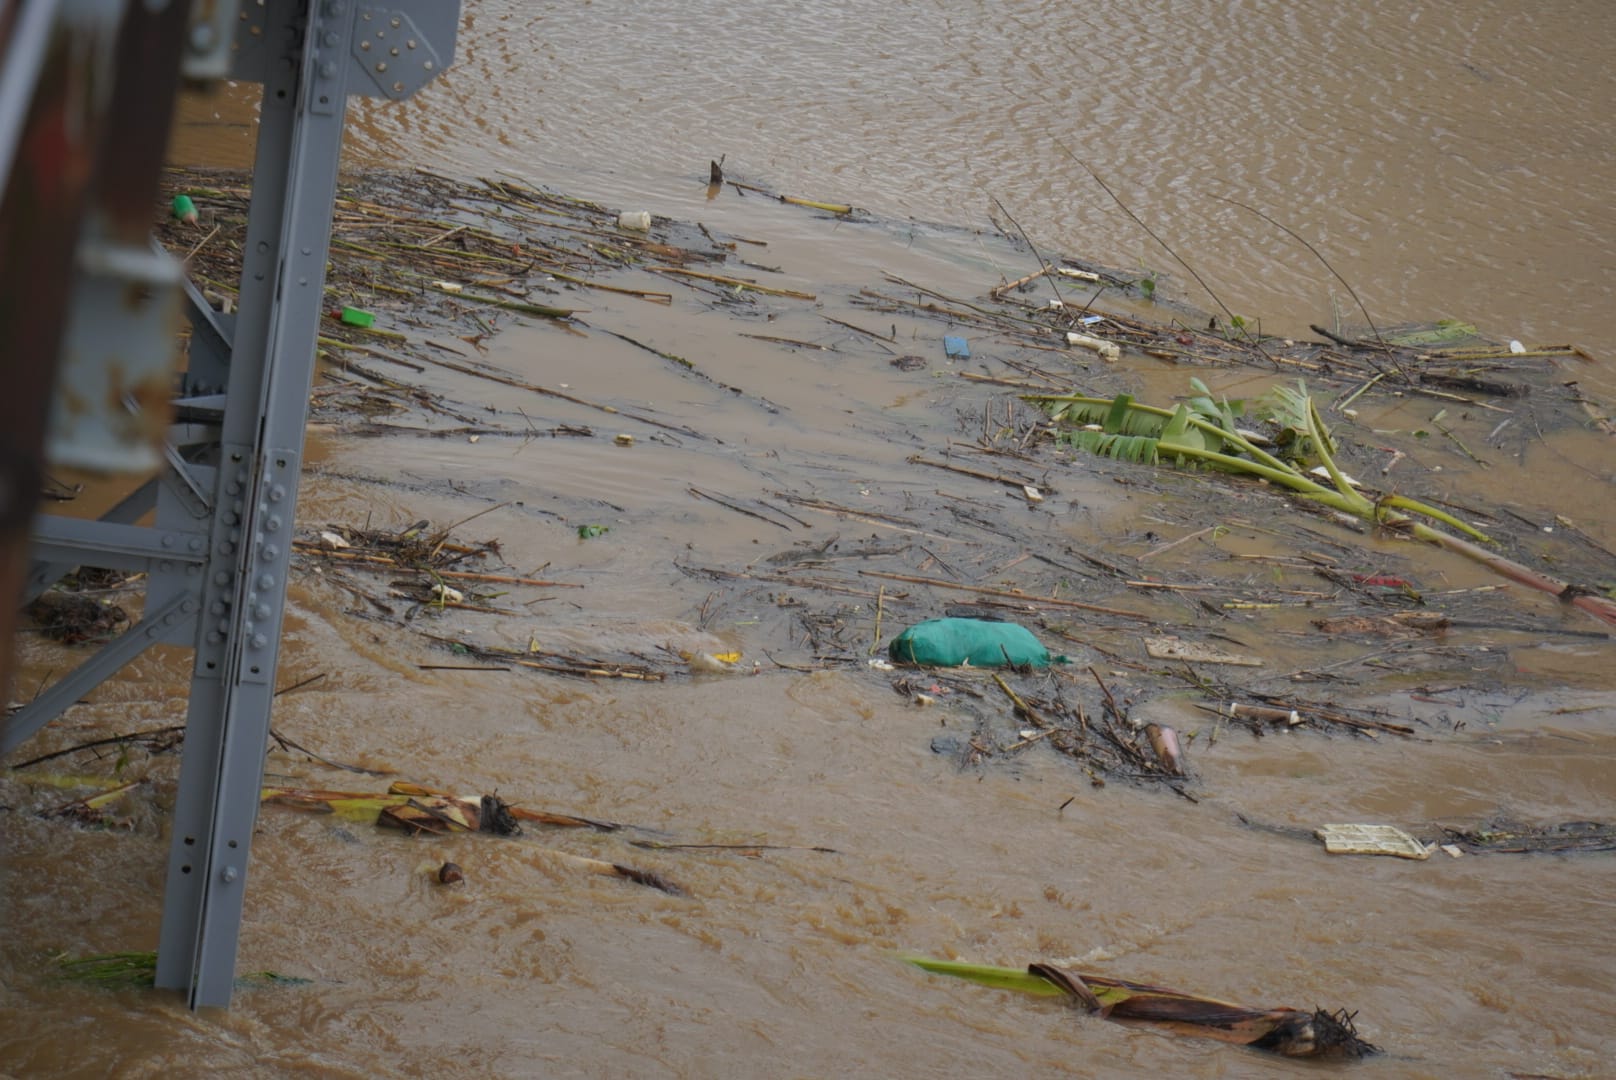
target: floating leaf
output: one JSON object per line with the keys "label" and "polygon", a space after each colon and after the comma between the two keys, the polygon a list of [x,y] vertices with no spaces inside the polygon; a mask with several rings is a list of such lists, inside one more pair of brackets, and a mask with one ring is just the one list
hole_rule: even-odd
{"label": "floating leaf", "polygon": [[1117,460],[1137,464],[1156,464],[1158,440],[1150,436],[1113,434],[1103,431],[1081,429],[1062,433],[1062,439],[1084,451]]}
{"label": "floating leaf", "polygon": [[592,539],[609,532],[609,526],[594,524],[579,526],[577,531],[580,539]]}
{"label": "floating leaf", "polygon": [[1193,414],[1214,424],[1226,431],[1234,431],[1236,427],[1236,417],[1245,411],[1244,400],[1214,399],[1210,390],[1199,378],[1191,377],[1190,382],[1193,395],[1186,400],[1186,404]]}

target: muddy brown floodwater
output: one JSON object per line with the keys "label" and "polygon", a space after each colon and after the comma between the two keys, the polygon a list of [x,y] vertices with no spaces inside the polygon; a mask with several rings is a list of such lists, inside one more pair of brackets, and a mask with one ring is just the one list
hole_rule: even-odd
{"label": "muddy brown floodwater", "polygon": [[[310,981],[241,987],[229,1012],[188,1013],[174,997],[59,981],[52,957],[155,947],[176,756],[131,749],[122,770],[151,781],[124,805],[130,828],[94,831],[35,814],[68,798],[39,773],[112,774],[118,757],[82,753],[0,779],[6,937],[0,952],[0,1073],[20,1076],[393,1076],[1292,1075],[1302,1066],[1224,1044],[1087,1019],[1058,1004],[925,975],[894,959],[905,950],[1017,967],[1041,959],[1259,1006],[1348,1008],[1384,1056],[1332,1067],[1383,1077],[1606,1076],[1616,1053],[1616,872],[1609,856],[1330,857],[1307,834],[1324,822],[1391,822],[1427,838],[1503,816],[1530,825],[1616,819],[1616,675],[1600,623],[1496,579],[1445,553],[1350,530],[1248,487],[1031,449],[1031,462],[976,453],[1023,429],[1007,379],[1171,399],[1195,374],[1230,396],[1251,396],[1293,370],[1176,364],[1130,352],[1117,368],[860,295],[900,293],[889,274],[971,305],[1036,264],[988,224],[995,195],[1045,251],[1162,277],[1165,298],[1213,307],[1054,144],[1085,158],[1238,310],[1283,335],[1360,321],[1327,271],[1213,194],[1256,205],[1315,240],[1385,326],[1457,316],[1504,342],[1583,345],[1595,357],[1535,367],[1532,395],[1475,405],[1373,392],[1328,415],[1360,476],[1487,515],[1522,560],[1606,589],[1616,580],[1612,447],[1560,384],[1612,398],[1612,46],[1616,15],[1607,5],[1137,4],[808,4],[769,13],[716,5],[468,4],[458,68],[406,108],[356,107],[352,167],[423,165],[464,178],[509,170],[532,184],[705,226],[738,247],[722,268],[817,299],[709,293],[663,280],[671,305],[590,289],[533,298],[583,309],[576,328],[502,315],[481,353],[449,334],[435,340],[462,360],[620,410],[617,415],[457,373],[367,362],[489,428],[489,435],[364,434],[354,413],[321,413],[310,437],[300,530],[452,524],[461,541],[498,540],[504,571],[578,587],[507,586],[487,603],[519,614],[374,608],[390,579],[301,562],[282,651],[279,698],[274,727],[305,747],[437,788],[639,826],[639,832],[421,839],[269,806],[255,836],[239,967]],[[1091,666],[1136,718],[1186,733],[1194,803],[1152,782],[1093,782],[1078,762],[1022,735],[1001,692],[977,672],[921,707],[866,661],[872,640],[953,605],[1013,588],[1141,613],[1143,621],[1055,607],[1010,612],[1075,663],[1016,685],[1100,705]],[[1140,639],[1159,629],[1255,657],[1261,668],[1195,670],[1241,689],[1369,710],[1415,735],[1222,731],[1189,681],[1146,657]],[[25,747],[19,758],[184,718],[185,657],[150,653]],[[1313,572],[1321,560],[1338,571],[1405,578],[1457,622],[1438,638],[1375,639],[1313,626],[1368,603]],[[469,662],[418,631],[515,650],[648,661],[661,682],[421,667]],[[188,106],[175,160],[240,164],[252,132],[251,97],[233,91]],[[718,153],[735,179],[872,211],[859,222],[701,186]],[[359,790],[384,784],[271,748],[272,783]],[[542,848],[632,865],[676,880],[686,897],[579,871]],[[73,650],[26,639],[18,697],[73,661]],[[916,455],[994,473],[1031,471],[1046,497],[911,461]],[[679,651],[741,651],[744,674],[689,674]],[[1151,320],[1177,311],[1112,292],[1099,307]],[[428,430],[463,423],[412,408],[373,419]],[[874,566],[976,587],[960,591],[859,574]],[[944,357],[944,332],[971,338],[970,362]],[[449,859],[466,881],[443,888],[428,873]],[[652,236],[695,244],[700,234],[660,222]],[[663,276],[630,271],[612,281],[648,290]],[[637,848],[629,840],[758,847]]]}

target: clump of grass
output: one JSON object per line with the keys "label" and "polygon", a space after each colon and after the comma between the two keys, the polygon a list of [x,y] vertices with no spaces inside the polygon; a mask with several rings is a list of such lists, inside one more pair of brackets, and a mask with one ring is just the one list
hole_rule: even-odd
{"label": "clump of grass", "polygon": [[155,984],[156,964],[156,951],[142,951],[98,954],[74,958],[63,955],[54,958],[64,978],[106,987],[111,989],[148,988]]}
{"label": "clump of grass", "polygon": [[[131,951],[89,955],[75,958],[62,954],[53,958],[63,978],[116,990],[152,988],[155,984],[157,957],[156,951]],[[238,976],[236,986],[257,985],[308,985],[312,980],[266,970]]]}

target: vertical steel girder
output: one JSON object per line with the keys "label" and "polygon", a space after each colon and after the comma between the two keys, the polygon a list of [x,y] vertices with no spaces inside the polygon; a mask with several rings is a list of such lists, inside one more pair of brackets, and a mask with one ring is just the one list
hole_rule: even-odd
{"label": "vertical steel girder", "polygon": [[252,829],[256,820],[291,546],[293,521],[343,126],[343,95],[320,87],[318,50],[301,46],[301,39],[351,33],[351,19],[308,17],[306,29],[292,4],[268,7],[270,39],[300,43],[284,65],[270,64],[266,74],[236,329],[222,431],[208,574],[195,659],[158,954],[157,985],[190,990],[191,1006],[227,1004],[231,994]]}
{"label": "vertical steel girder", "polygon": [[[403,97],[440,71],[458,23],[458,3],[415,0],[437,33],[421,35],[407,9],[351,6],[344,0],[305,4],[272,0],[247,12],[265,20],[260,33],[242,37],[242,65],[259,65],[264,91],[241,285],[229,371],[187,724],[158,951],[157,986],[187,989],[191,1007],[228,1005],[232,991],[250,845],[258,808],[288,574],[309,392],[311,388],[345,110],[351,74],[389,78],[382,95]],[[157,526],[166,524],[160,500]],[[261,53],[245,42],[264,42]]]}
{"label": "vertical steel girder", "polygon": [[[252,831],[256,821],[290,561],[308,398],[313,375],[346,99],[352,93],[402,100],[450,63],[459,19],[459,0],[394,0],[383,7],[342,0],[271,0],[221,5],[234,16],[234,49],[220,46],[216,37],[225,19],[209,1],[127,0],[125,29],[139,22],[135,10],[180,21],[172,41],[141,37],[143,49],[208,72],[228,53],[235,76],[265,84],[238,311],[232,320],[202,309],[192,289],[193,352],[177,407],[190,432],[218,435],[164,446],[167,468],[98,521],[35,520],[29,594],[36,594],[74,565],[144,568],[149,575],[143,619],[0,727],[1,756],[155,642],[188,644],[196,650],[159,939],[157,986],[185,990],[191,1008],[228,1005],[231,996]],[[113,275],[159,278],[161,261],[145,262],[119,217],[95,227],[116,240]],[[90,386],[116,384],[118,358],[104,346],[93,352],[68,395]],[[156,177],[157,161],[114,136],[115,153],[102,169],[118,169],[121,157]],[[105,290],[87,289],[81,270],[81,306],[68,337],[110,300]],[[57,0],[63,7],[93,6],[98,0]],[[155,509],[152,527],[133,523]],[[152,211],[148,186],[139,213]]]}

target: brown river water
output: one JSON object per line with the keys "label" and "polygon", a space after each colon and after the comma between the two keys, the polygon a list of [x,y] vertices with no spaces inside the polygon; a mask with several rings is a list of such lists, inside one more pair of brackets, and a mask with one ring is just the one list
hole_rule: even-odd
{"label": "brown river water", "polygon": [[[50,956],[155,947],[174,759],[133,753],[128,767],[154,779],[125,832],[77,829],[33,815],[61,792],[0,780],[6,943],[0,950],[0,1074],[18,1076],[1282,1076],[1329,1067],[1385,1077],[1616,1076],[1616,867],[1607,856],[1333,858],[1295,834],[1329,821],[1472,824],[1500,813],[1531,824],[1616,819],[1616,654],[1594,624],[1527,596],[1488,611],[1530,614],[1540,632],[1457,631],[1415,667],[1360,665],[1308,694],[1382,706],[1420,729],[1415,740],[1223,733],[1181,697],[1134,701],[1135,714],[1190,730],[1199,804],[1117,781],[1099,789],[1069,760],[1035,748],[975,767],[933,750],[1002,708],[997,697],[919,709],[863,664],[821,663],[782,627],[775,589],[726,590],[677,568],[742,568],[801,542],[903,538],[877,523],[799,511],[813,526],[784,531],[690,496],[690,486],[752,499],[787,490],[882,514],[911,511],[942,488],[1084,551],[1132,556],[1224,520],[1229,533],[1178,548],[1151,570],[1250,581],[1235,559],[1293,555],[1285,513],[1131,494],[1121,465],[1056,477],[1041,508],[907,462],[974,433],[993,392],[942,379],[941,322],[872,315],[845,300],[890,273],[968,298],[1033,266],[991,229],[995,198],[1041,249],[1162,276],[1162,293],[1208,310],[1216,303],[1086,175],[1081,157],[1239,313],[1279,335],[1361,318],[1341,283],[1294,241],[1217,196],[1256,206],[1314,242],[1382,325],[1459,317],[1508,342],[1584,345],[1597,359],[1565,370],[1596,400],[1616,397],[1616,130],[1616,8],[1606,3],[1039,3],[569,4],[468,2],[455,68],[408,104],[350,108],[350,167],[420,166],[463,177],[507,172],[553,189],[765,241],[755,254],[840,319],[895,328],[933,370],[899,378],[879,351],[800,306],[747,323],[680,295],[668,307],[592,292],[589,319],[683,356],[740,395],[691,380],[614,339],[516,324],[490,340],[486,359],[523,378],[653,413],[719,440],[699,446],[634,426],[635,446],[617,447],[599,415],[485,383],[435,387],[507,417],[595,426],[595,438],[447,440],[311,435],[301,525],[450,523],[503,503],[456,534],[500,541],[509,566],[585,588],[512,591],[532,619],[464,618],[481,638],[594,653],[737,648],[759,676],[689,676],[649,685],[541,675],[420,670],[446,656],[392,624],[355,618],[353,600],[307,567],[294,584],[279,682],[325,678],[278,701],[274,726],[305,746],[431,785],[656,829],[672,842],[792,845],[779,851],[647,851],[598,834],[421,840],[269,807],[255,837],[239,968],[309,978],[304,986],[243,986],[229,1011],[189,1012],[173,997],[55,982]],[[1209,1041],[1086,1019],[1058,1004],[925,975],[895,960],[905,950],[1018,967],[1038,958],[1257,1006],[1347,1007],[1384,1056],[1312,1067]],[[1423,491],[1550,524],[1564,514],[1595,544],[1616,549],[1610,437],[1572,429],[1473,466],[1448,446],[1421,449]],[[184,718],[185,656],[148,655],[23,749],[22,755]],[[185,163],[247,164],[253,132],[252,94],[242,87],[186,104],[172,157]],[[1358,660],[1384,644],[1317,641],[1302,618],[1249,619],[1232,632],[1274,675]],[[703,197],[708,160],[723,154],[729,175],[794,195],[866,207],[876,221],[857,225],[757,199]],[[1126,686],[1139,634],[1078,619],[1061,649]],[[1372,540],[1393,568],[1452,589],[1492,580],[1440,554]],[[540,845],[657,870],[688,889],[681,898],[567,868]],[[1332,416],[1349,442],[1428,421],[1433,402],[1365,403],[1360,424]],[[361,789],[375,783],[275,750],[267,767],[275,782]],[[1192,623],[1192,607],[1123,589],[1084,598]],[[910,590],[888,619],[923,618],[970,594]],[[27,641],[18,696],[70,659]],[[1134,387],[1181,393],[1184,370],[1129,362]],[[930,570],[971,549],[923,521]],[[737,331],[821,341],[837,353],[781,350]],[[1200,372],[1242,395],[1268,373]],[[423,872],[451,858],[467,882],[443,889]],[[872,636],[873,604],[847,597],[844,611]],[[1013,586],[1016,572],[975,564],[966,577]],[[613,531],[580,543],[576,525],[596,520]],[[105,774],[113,762],[78,757],[70,770]]]}

